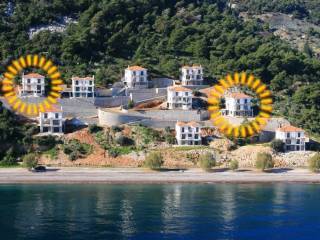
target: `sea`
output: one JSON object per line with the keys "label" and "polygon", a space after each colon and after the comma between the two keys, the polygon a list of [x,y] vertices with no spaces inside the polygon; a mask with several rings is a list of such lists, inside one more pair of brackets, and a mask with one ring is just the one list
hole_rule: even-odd
{"label": "sea", "polygon": [[197,239],[201,240],[210,239],[270,240],[275,239],[287,240],[320,239],[320,185],[314,184],[286,184],[116,184],[26,184],[0,185],[0,240],[26,239],[30,240],[99,239],[153,239]]}

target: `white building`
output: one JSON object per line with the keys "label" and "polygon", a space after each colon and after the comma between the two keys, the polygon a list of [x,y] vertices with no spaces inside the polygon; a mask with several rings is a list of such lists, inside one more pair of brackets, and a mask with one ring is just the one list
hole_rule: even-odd
{"label": "white building", "polygon": [[61,107],[59,108],[53,105],[50,109],[39,113],[39,121],[40,133],[57,134],[62,134],[64,130],[64,123],[65,121],[63,117],[63,112]]}
{"label": "white building", "polygon": [[94,76],[90,77],[72,77],[72,96],[75,98],[92,98],[94,97],[95,89]]}
{"label": "white building", "polygon": [[127,66],[129,67],[125,69],[125,75],[123,80],[124,84],[127,88],[139,88],[137,89],[147,88],[148,86],[148,80],[147,69],[144,68],[139,66]]}
{"label": "white building", "polygon": [[222,114],[223,115],[235,117],[239,116],[240,117],[252,117],[253,115],[253,110],[251,105],[252,97],[241,92],[230,92],[232,93],[227,93],[225,96],[225,106],[226,108],[221,110]]}
{"label": "white building", "polygon": [[181,86],[175,85],[177,86],[172,86],[167,88],[167,108],[170,109],[177,109],[190,110],[192,107],[192,90],[189,89]]}
{"label": "white building", "polygon": [[181,84],[184,86],[192,86],[203,85],[203,69],[201,65],[193,65],[191,66],[183,66],[181,69]]}
{"label": "white building", "polygon": [[38,96],[44,96],[45,92],[45,77],[37,73],[30,73],[26,75],[23,74],[22,77],[22,87],[20,90],[20,95],[23,96],[27,95]]}
{"label": "white building", "polygon": [[195,122],[186,122],[188,123],[182,122],[177,122],[175,126],[176,136],[176,138],[178,145],[201,145],[201,126],[199,123]]}
{"label": "white building", "polygon": [[276,131],[276,139],[278,139],[284,142],[285,146],[285,151],[305,151],[305,142],[308,142],[308,139],[306,138],[304,130],[290,125],[289,125],[278,128]]}

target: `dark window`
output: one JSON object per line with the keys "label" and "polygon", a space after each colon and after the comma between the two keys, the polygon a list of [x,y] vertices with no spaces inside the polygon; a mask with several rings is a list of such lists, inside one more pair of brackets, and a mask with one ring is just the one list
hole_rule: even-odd
{"label": "dark window", "polygon": [[27,83],[30,83],[32,81],[29,79],[27,79]]}
{"label": "dark window", "polygon": [[79,81],[75,81],[75,85],[79,85]]}
{"label": "dark window", "polygon": [[287,138],[290,138],[290,133],[287,133]]}
{"label": "dark window", "polygon": [[182,134],[182,139],[185,139],[185,134]]}
{"label": "dark window", "polygon": [[184,132],[184,127],[182,127],[182,132]]}
{"label": "dark window", "polygon": [[59,114],[57,113],[55,113],[55,118],[59,118]]}
{"label": "dark window", "polygon": [[44,115],[44,118],[48,118],[48,114],[46,112]]}
{"label": "dark window", "polygon": [[299,131],[298,133],[298,137],[301,137],[301,133]]}

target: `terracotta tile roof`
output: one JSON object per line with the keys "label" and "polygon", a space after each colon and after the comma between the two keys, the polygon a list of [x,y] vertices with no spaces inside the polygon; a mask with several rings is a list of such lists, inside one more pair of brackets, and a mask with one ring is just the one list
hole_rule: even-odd
{"label": "terracotta tile roof", "polygon": [[51,107],[50,108],[45,110],[45,112],[63,112],[62,108],[55,105],[51,105]]}
{"label": "terracotta tile roof", "polygon": [[178,92],[191,92],[193,91],[187,88],[182,86],[176,85],[177,86],[172,86],[168,87],[168,90]]}
{"label": "terracotta tile roof", "polygon": [[198,123],[194,121],[189,122],[185,122],[179,121],[175,124],[182,127],[183,126],[198,127],[202,126]]}
{"label": "terracotta tile roof", "polygon": [[192,64],[194,65],[185,65],[181,67],[183,68],[202,68],[202,66],[197,64]]}
{"label": "terracotta tile roof", "polygon": [[293,125],[286,125],[288,126],[284,126],[282,127],[277,129],[277,131],[286,132],[303,132],[304,130],[300,128],[292,126]]}
{"label": "terracotta tile roof", "polygon": [[140,66],[134,65],[136,66],[129,66],[128,65],[127,70],[139,71],[146,70],[146,69]]}
{"label": "terracotta tile roof", "polygon": [[229,94],[226,96],[231,97],[237,99],[249,98],[253,98],[252,97],[248,95],[241,92],[234,92]]}
{"label": "terracotta tile roof", "polygon": [[73,75],[72,80],[94,80],[94,77],[82,77],[74,76]]}
{"label": "terracotta tile roof", "polygon": [[44,76],[37,73],[30,73],[22,76],[25,78],[44,78]]}

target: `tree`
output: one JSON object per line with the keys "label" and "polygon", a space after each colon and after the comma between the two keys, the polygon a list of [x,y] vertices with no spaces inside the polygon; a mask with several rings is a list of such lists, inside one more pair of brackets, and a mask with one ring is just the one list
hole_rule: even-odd
{"label": "tree", "polygon": [[319,152],[317,153],[312,157],[309,160],[309,169],[313,172],[319,172],[320,170],[320,154]]}
{"label": "tree", "polygon": [[262,152],[257,154],[256,163],[256,168],[257,168],[263,171],[266,169],[271,168],[274,166],[274,163],[272,159],[272,155],[271,154]]}
{"label": "tree", "polygon": [[35,153],[31,153],[26,155],[23,157],[23,162],[24,166],[28,168],[29,169],[31,169],[37,166],[38,164],[38,157]]}
{"label": "tree", "polygon": [[132,109],[134,106],[135,105],[133,100],[130,99],[127,106],[129,108],[127,109]]}
{"label": "tree", "polygon": [[210,170],[211,168],[216,166],[216,160],[212,153],[208,152],[205,153],[200,155],[199,160],[199,164],[202,169],[206,171]]}
{"label": "tree", "polygon": [[103,130],[104,129],[96,124],[92,124],[88,126],[90,127],[88,128],[90,133],[92,133],[90,134],[96,133]]}
{"label": "tree", "polygon": [[276,152],[283,152],[284,150],[285,145],[284,142],[278,139],[274,139],[271,143],[271,145],[272,149]]}
{"label": "tree", "polygon": [[144,166],[149,168],[152,169],[160,169],[164,162],[162,154],[159,152],[150,152],[146,157],[146,158],[144,162]]}

